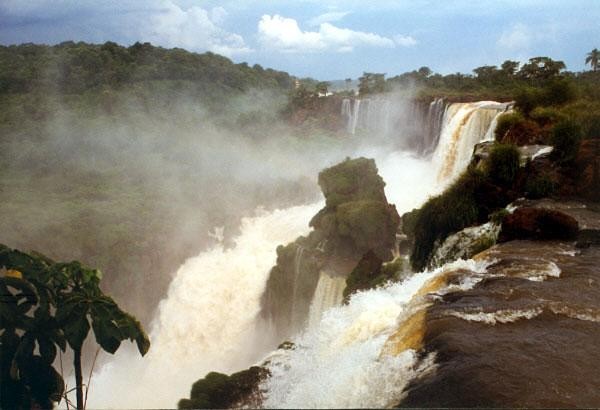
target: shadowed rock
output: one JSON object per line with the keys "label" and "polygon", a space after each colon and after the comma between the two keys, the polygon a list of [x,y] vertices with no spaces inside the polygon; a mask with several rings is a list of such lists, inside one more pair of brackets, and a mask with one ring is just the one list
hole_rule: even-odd
{"label": "shadowed rock", "polygon": [[507,216],[503,221],[499,239],[500,243],[516,239],[529,239],[546,240],[557,239],[568,240],[577,238],[579,227],[576,219],[562,212],[555,210],[540,208],[527,207],[517,209],[514,213]]}

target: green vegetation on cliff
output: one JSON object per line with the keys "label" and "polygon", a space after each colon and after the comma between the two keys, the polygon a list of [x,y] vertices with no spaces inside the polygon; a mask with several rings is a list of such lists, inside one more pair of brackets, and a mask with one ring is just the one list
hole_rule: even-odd
{"label": "green vegetation on cliff", "polygon": [[384,191],[385,184],[378,174],[374,159],[359,158],[352,160],[348,159],[339,164],[324,170],[319,174],[319,183],[326,200],[326,205],[310,222],[310,226],[323,232],[328,241],[326,246],[335,255],[352,258],[372,250],[383,260],[391,260],[391,254],[395,241],[395,235],[399,221],[395,206],[387,203]]}
{"label": "green vegetation on cliff", "polygon": [[181,399],[178,404],[178,409],[215,409],[249,407],[254,408],[260,406],[262,396],[259,387],[259,383],[269,375],[269,371],[262,367],[253,366],[248,369],[230,375],[214,372],[208,373],[204,378],[197,381],[192,385],[190,399]]}
{"label": "green vegetation on cliff", "polygon": [[511,201],[516,199],[515,185],[519,168],[519,153],[513,145],[496,144],[492,149],[488,158],[481,167],[470,166],[443,194],[431,198],[420,208],[403,215],[403,231],[413,239],[413,246],[411,254],[411,263],[414,270],[419,271],[426,267],[436,244],[440,244],[451,234],[473,225],[487,221],[492,213],[504,207]]}
{"label": "green vegetation on cliff", "polygon": [[385,184],[379,175],[374,159],[361,158],[349,159],[320,172],[318,181],[326,200],[326,206],[317,213],[309,223],[313,229],[307,237],[300,237],[292,243],[277,248],[277,264],[272,269],[261,301],[262,315],[273,323],[279,337],[283,339],[290,336],[293,332],[301,329],[304,319],[308,316],[310,304],[322,270],[337,276],[347,277],[363,254],[370,252],[380,261],[391,260],[399,219],[395,206],[388,203],[384,191]]}

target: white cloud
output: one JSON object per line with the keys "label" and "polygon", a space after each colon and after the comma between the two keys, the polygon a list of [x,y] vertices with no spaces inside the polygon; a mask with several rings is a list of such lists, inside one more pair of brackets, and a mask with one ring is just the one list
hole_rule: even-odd
{"label": "white cloud", "polygon": [[259,42],[266,48],[279,50],[285,52],[321,52],[325,51],[344,52],[352,52],[356,46],[385,47],[394,47],[395,43],[392,39],[372,33],[351,30],[337,27],[329,23],[321,23],[318,31],[302,31],[296,20],[276,15],[263,15],[258,25]]}
{"label": "white cloud", "polygon": [[535,39],[535,33],[525,25],[521,23],[517,23],[507,30],[502,33],[497,42],[497,45],[503,48],[514,51],[521,50],[525,50],[529,48]]}
{"label": "white cloud", "polygon": [[223,26],[228,14],[224,7],[219,6],[208,10],[195,5],[196,1],[180,0],[146,0],[141,7],[139,0],[122,0],[118,2],[99,2],[95,0],[0,0],[0,13],[18,17],[42,16],[46,18],[60,18],[83,34],[79,39],[90,41],[102,41],[106,39],[121,42],[148,41],[164,47],[179,47],[194,51],[211,51],[228,56],[252,51],[241,35],[227,31]]}
{"label": "white cloud", "polygon": [[342,19],[351,12],[343,11],[331,11],[333,12],[328,12],[315,17],[309,20],[308,23],[311,26],[319,26],[324,23],[329,23],[338,21]]}
{"label": "white cloud", "polygon": [[157,44],[169,47],[180,47],[192,50],[207,50],[227,56],[235,54],[246,53],[252,51],[246,44],[242,36],[226,31],[220,26],[228,13],[221,7],[216,7],[209,11],[197,6],[194,6],[184,9],[170,0],[163,0],[161,12],[152,16],[151,23],[140,29],[142,36]]}
{"label": "white cloud", "polygon": [[418,43],[417,42],[412,36],[396,35],[393,38],[396,44],[400,46],[406,47],[410,47],[415,45]]}

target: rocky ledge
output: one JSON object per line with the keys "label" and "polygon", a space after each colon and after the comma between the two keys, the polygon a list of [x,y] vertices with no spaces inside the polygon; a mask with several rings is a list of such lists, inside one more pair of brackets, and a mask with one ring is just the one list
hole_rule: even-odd
{"label": "rocky ledge", "polygon": [[[433,352],[436,356],[436,368],[411,382],[399,407],[553,407],[598,407],[600,403],[598,370],[600,366],[600,351],[596,348],[600,335],[600,250],[596,239],[600,230],[600,213],[596,205],[575,201],[546,200],[519,201],[520,208],[504,220],[502,229],[506,240],[475,256],[476,260],[486,260],[490,263],[482,280],[470,289],[455,291],[436,296],[436,301],[427,309],[423,356]],[[553,231],[543,224],[544,219],[553,221]]]}

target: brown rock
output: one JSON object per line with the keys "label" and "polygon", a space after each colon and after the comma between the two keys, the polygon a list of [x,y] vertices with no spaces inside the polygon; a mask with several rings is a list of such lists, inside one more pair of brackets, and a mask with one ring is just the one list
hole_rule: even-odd
{"label": "brown rock", "polygon": [[587,139],[582,141],[578,154],[575,161],[579,172],[575,181],[577,194],[583,198],[595,201],[600,201],[600,139]]}
{"label": "brown rock", "polygon": [[579,229],[577,220],[570,216],[559,211],[548,209],[530,207],[518,208],[514,213],[507,216],[503,222],[499,238],[499,242],[504,242],[517,239],[526,239],[549,240],[557,239],[566,240],[576,239]]}

